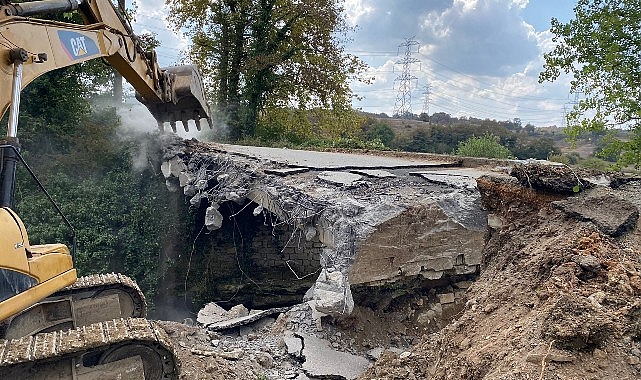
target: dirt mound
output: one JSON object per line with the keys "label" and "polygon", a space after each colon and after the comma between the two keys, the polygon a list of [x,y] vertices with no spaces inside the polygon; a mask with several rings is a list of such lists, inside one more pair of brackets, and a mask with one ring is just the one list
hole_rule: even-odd
{"label": "dirt mound", "polygon": [[[631,181],[615,189],[599,187],[566,198],[576,183],[575,173],[554,172],[544,168],[537,171],[522,172],[518,181],[511,177],[481,177],[477,183],[494,222],[486,237],[483,268],[480,276],[468,290],[465,308],[460,315],[441,331],[426,336],[408,352],[400,356],[387,351],[362,379],[641,379],[641,233],[637,222],[640,205],[640,181]],[[554,175],[563,176],[556,182],[563,185],[558,189],[550,185],[536,191],[528,183],[554,183]],[[600,219],[626,226],[613,235],[610,227],[599,224]],[[608,206],[614,204],[622,210],[638,209],[621,216]],[[598,191],[598,202],[589,201],[594,191]],[[578,214],[577,208],[562,206],[581,204]]]}

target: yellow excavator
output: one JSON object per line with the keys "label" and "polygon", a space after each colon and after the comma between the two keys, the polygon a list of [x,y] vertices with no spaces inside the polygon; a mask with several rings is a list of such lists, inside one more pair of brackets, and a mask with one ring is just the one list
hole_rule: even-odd
{"label": "yellow excavator", "polygon": [[[38,76],[53,70],[97,58],[104,58],[136,89],[136,98],[149,109],[161,128],[168,122],[174,130],[179,120],[186,129],[192,119],[199,130],[202,122],[212,123],[204,95],[202,79],[196,67],[190,65],[160,68],[154,52],[145,52],[122,11],[107,0],[48,0],[13,3],[6,0],[0,0],[0,117],[9,111],[7,136],[4,142],[0,141],[0,379],[72,379],[87,380],[110,379],[178,379],[179,363],[164,331],[153,322],[146,320],[146,300],[135,282],[121,274],[96,275],[78,278],[73,263],[74,243],[71,250],[64,244],[31,245],[24,224],[13,209],[16,169],[22,163],[30,171],[20,154],[18,135],[18,114],[21,90]],[[43,16],[73,11],[80,12],[84,25],[47,20]]]}

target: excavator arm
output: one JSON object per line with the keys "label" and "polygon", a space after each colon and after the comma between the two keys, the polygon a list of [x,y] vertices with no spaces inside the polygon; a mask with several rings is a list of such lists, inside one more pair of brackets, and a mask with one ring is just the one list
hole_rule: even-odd
{"label": "excavator arm", "polygon": [[[205,118],[211,127],[210,113],[204,95],[202,80],[196,67],[189,65],[164,68],[159,67],[155,52],[145,52],[140,45],[129,24],[109,0],[41,0],[14,4],[3,0],[0,4],[0,89],[14,88],[14,92],[0,91],[0,116],[4,114],[11,105],[17,106],[16,93],[40,75],[50,71],[96,58],[103,57],[135,88],[138,100],[148,108],[161,128],[168,121],[174,130],[176,121],[180,121],[188,131],[188,121],[193,120],[200,131],[200,120]],[[81,25],[38,19],[33,16],[72,11],[77,10],[83,17],[85,25]]]}

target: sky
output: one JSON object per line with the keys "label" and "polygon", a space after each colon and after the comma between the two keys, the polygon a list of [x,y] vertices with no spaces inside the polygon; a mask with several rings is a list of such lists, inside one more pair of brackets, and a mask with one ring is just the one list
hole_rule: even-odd
{"label": "sky", "polygon": [[[538,76],[543,67],[543,54],[553,49],[552,36],[549,30],[552,17],[566,23],[573,17],[574,0],[345,0],[347,20],[355,29],[349,36],[352,40],[346,47],[346,51],[361,58],[369,67],[365,75],[374,79],[370,84],[352,83],[352,90],[363,99],[354,101],[354,107],[367,112],[392,114],[404,104],[396,99],[405,99],[405,107],[416,114],[442,112],[459,117],[465,116],[503,120],[521,119],[523,125],[529,123],[541,127],[554,125],[563,126],[564,107],[568,107],[574,96],[569,94],[569,78],[562,78],[553,83],[538,84]],[[163,0],[137,0],[138,11],[134,28],[135,33],[156,32],[162,45],[157,49],[161,67],[176,64],[189,43],[185,36],[170,30],[165,19],[166,11]],[[401,81],[404,65],[400,63],[407,56],[413,61],[408,67],[409,82]],[[405,46],[410,45],[409,56]]]}

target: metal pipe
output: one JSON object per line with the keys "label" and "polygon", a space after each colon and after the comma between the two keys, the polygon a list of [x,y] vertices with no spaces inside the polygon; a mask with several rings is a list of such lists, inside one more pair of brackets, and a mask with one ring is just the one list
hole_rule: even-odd
{"label": "metal pipe", "polygon": [[18,118],[19,112],[20,98],[22,83],[23,66],[23,62],[15,61],[14,64],[14,74],[12,90],[12,100],[10,108],[9,119],[7,133],[7,139],[13,139],[17,137]]}
{"label": "metal pipe", "polygon": [[79,5],[86,0],[42,0],[40,1],[35,1],[10,4],[8,9],[11,15],[26,17],[37,15],[40,15],[56,13],[67,12],[78,9]]}

